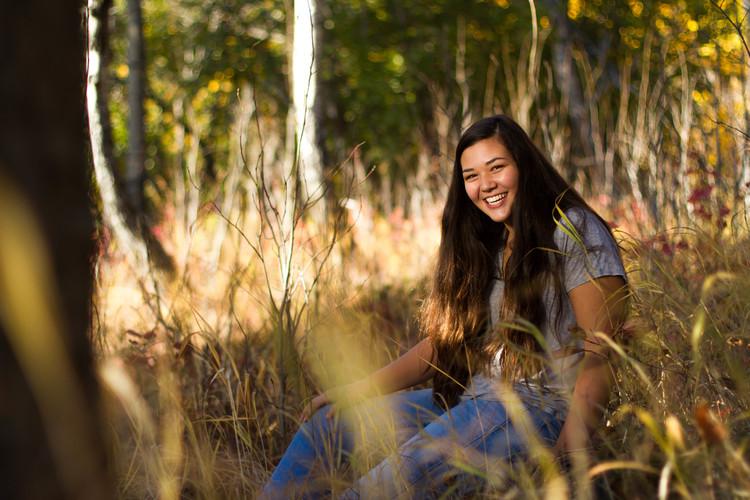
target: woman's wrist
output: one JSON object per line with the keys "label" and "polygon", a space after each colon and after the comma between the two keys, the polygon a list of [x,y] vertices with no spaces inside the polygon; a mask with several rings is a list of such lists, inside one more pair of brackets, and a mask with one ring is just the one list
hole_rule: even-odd
{"label": "woman's wrist", "polygon": [[355,395],[361,398],[366,398],[370,397],[374,395],[375,391],[374,385],[372,381],[372,377],[368,376],[353,383],[349,385],[349,390]]}
{"label": "woman's wrist", "polygon": [[331,403],[335,402],[340,403],[350,403],[370,396],[369,391],[370,384],[368,381],[369,377],[351,383],[331,388],[323,392],[323,394],[327,402]]}

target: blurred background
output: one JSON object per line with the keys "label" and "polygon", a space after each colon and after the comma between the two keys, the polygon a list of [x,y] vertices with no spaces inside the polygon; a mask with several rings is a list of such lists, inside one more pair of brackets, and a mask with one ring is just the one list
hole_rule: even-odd
{"label": "blurred background", "polygon": [[[319,159],[305,174],[331,185],[331,199],[345,195],[329,173],[350,158],[353,170],[371,174],[365,185],[367,200],[377,213],[416,216],[443,194],[455,144],[462,129],[477,118],[502,111],[517,119],[579,190],[609,210],[627,206],[634,222],[661,228],[691,220],[699,198],[726,198],[722,213],[745,198],[748,166],[742,131],[747,131],[747,52],[740,35],[745,11],[742,2],[679,1],[675,2],[520,1],[422,2],[347,1],[302,3],[305,12],[295,14],[293,1],[281,2],[142,2],[142,17],[130,16],[126,2],[100,3],[98,22],[110,29],[102,38],[108,53],[102,60],[102,99],[107,101],[111,131],[102,139],[118,178],[142,182],[143,197],[157,222],[164,206],[181,205],[190,172],[201,189],[200,203],[223,197],[227,189],[240,199],[248,198],[244,179],[230,175],[244,160],[254,164],[262,148],[266,163],[279,166],[294,143],[289,123],[295,108],[307,107],[307,133]],[[143,174],[126,169],[133,80],[143,80]],[[144,48],[136,56],[128,52],[128,33],[142,31]],[[704,217],[720,215],[706,205]],[[294,49],[295,29],[303,45]]]}

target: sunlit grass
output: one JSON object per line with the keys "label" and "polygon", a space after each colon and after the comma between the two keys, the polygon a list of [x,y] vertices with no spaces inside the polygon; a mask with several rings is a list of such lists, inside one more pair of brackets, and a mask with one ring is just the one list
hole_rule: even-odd
{"label": "sunlit grass", "polygon": [[[425,220],[361,220],[337,243],[334,264],[325,269],[312,295],[296,294],[293,299],[311,304],[294,339],[301,364],[292,375],[284,407],[279,407],[280,382],[274,322],[262,269],[240,238],[230,232],[218,270],[209,276],[202,268],[201,247],[211,237],[208,229],[194,233],[186,271],[178,283],[165,285],[161,308],[147,304],[122,259],[106,257],[100,262],[97,304],[101,350],[100,372],[105,391],[120,492],[124,498],[160,497],[237,498],[253,496],[266,480],[298,425],[303,404],[319,389],[353,380],[396,357],[417,340],[416,314],[437,243],[437,209]],[[566,482],[564,473],[533,434],[527,434],[532,460],[517,465],[495,464],[488,476],[466,450],[454,456],[457,468],[486,479],[487,498],[514,496],[563,498],[573,491],[582,496],[605,483],[617,497],[648,496],[726,497],[750,494],[747,448],[750,428],[750,335],[747,328],[750,311],[750,244],[747,227],[741,222],[724,232],[696,227],[676,229],[636,240],[619,233],[632,289],[632,311],[627,331],[614,339],[612,350],[618,374],[605,427],[583,467],[574,467],[575,481]],[[396,449],[395,428],[387,426],[387,414],[363,413],[357,425],[363,430],[376,425],[381,433],[374,450],[359,450],[351,466],[328,479],[336,491]],[[322,241],[300,233],[299,280],[311,281],[304,263]],[[507,397],[513,419],[524,423],[524,413]],[[372,229],[357,233],[359,223]]]}

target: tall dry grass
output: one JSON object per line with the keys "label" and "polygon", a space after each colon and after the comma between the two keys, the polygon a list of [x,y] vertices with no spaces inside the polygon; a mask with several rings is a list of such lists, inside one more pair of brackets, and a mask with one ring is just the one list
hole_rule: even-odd
{"label": "tall dry grass", "polygon": [[[395,358],[419,338],[415,318],[437,240],[437,210],[421,221],[358,214],[354,228],[337,243],[335,263],[319,276],[311,311],[294,340],[301,367],[282,409],[278,407],[280,380],[273,316],[264,289],[269,283],[240,237],[229,237],[216,274],[203,273],[202,244],[209,244],[214,213],[206,213],[193,236],[186,277],[166,289],[161,309],[143,298],[123,259],[105,256],[100,263],[97,308],[101,341],[100,366],[119,489],[123,498],[251,498],[268,477],[295,429],[304,404],[317,390],[353,380]],[[750,232],[742,213],[725,230],[687,226],[639,239],[618,232],[632,287],[632,311],[627,334],[614,339],[613,351],[617,374],[612,402],[599,443],[573,481],[561,483],[562,472],[530,435],[534,458],[523,466],[494,466],[488,477],[468,454],[455,457],[456,465],[487,480],[486,497],[587,495],[605,488],[622,498],[678,495],[697,498],[742,496],[750,492],[748,445],[750,406],[750,340],[747,327],[750,308]],[[380,453],[359,460],[332,483],[337,488],[395,447],[394,430],[383,425]],[[298,245],[315,245],[312,229],[300,230]],[[286,418],[292,424],[282,431],[279,419]],[[596,478],[594,491],[584,477]]]}
{"label": "tall dry grass", "polygon": [[[379,215],[366,199],[348,196],[335,223],[314,223],[297,210],[285,211],[276,185],[263,186],[261,153],[243,156],[245,171],[235,179],[249,194],[246,203],[192,206],[188,223],[167,209],[157,233],[166,248],[181,258],[178,278],[154,287],[139,283],[114,244],[105,249],[98,265],[94,339],[98,348],[118,488],[123,498],[245,498],[254,496],[268,477],[299,422],[302,407],[316,391],[361,377],[399,355],[417,340],[416,314],[439,240],[439,203],[430,202],[407,218],[401,212]],[[596,165],[603,165],[607,186],[590,201],[617,227],[632,291],[629,328],[611,343],[616,374],[612,400],[595,447],[565,471],[529,431],[530,460],[514,464],[494,463],[486,470],[483,458],[459,449],[453,457],[457,469],[483,480],[482,496],[490,498],[524,497],[730,498],[750,496],[750,332],[750,227],[746,216],[748,163],[747,123],[749,68],[723,76],[720,68],[707,64],[699,71],[680,57],[657,72],[650,58],[622,61],[618,116],[595,92],[602,72],[577,53],[596,147]],[[537,91],[541,70],[531,57],[526,71],[517,72],[514,88],[536,90],[511,94],[510,108],[552,117],[566,112],[549,76],[547,95]],[[359,452],[350,467],[329,479],[335,492],[394,449],[396,429],[381,417],[376,453]],[[540,135],[555,156],[562,156],[560,141],[569,133],[561,120],[540,120]],[[503,396],[515,423],[525,429],[526,416],[512,393]],[[648,39],[644,53],[658,50],[658,40]],[[626,195],[615,196],[617,176]]]}

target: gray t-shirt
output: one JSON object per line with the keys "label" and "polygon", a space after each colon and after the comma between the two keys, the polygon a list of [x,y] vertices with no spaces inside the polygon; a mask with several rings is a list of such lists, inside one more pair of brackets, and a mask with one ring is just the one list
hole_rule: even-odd
{"label": "gray t-shirt", "polygon": [[[515,384],[516,389],[522,392],[522,398],[528,402],[536,402],[552,406],[558,410],[566,409],[578,374],[579,364],[583,357],[583,339],[580,333],[575,335],[576,319],[567,293],[563,295],[561,315],[557,315],[557,302],[554,298],[554,287],[551,283],[545,291],[543,298],[548,320],[541,328],[547,345],[549,367],[543,372]],[[568,222],[563,217],[554,233],[554,241],[559,251],[562,256],[563,267],[562,282],[567,292],[593,279],[605,276],[620,276],[627,279],[617,246],[609,231],[594,214],[584,209],[575,208],[565,211]],[[502,368],[497,357],[491,365],[489,375],[474,375],[462,398],[496,399],[497,395],[493,380],[502,379]],[[504,290],[501,270],[490,293],[490,315],[491,329],[497,324]],[[501,253],[498,257],[498,271],[502,263]],[[561,355],[561,349],[566,349],[567,355]]]}

